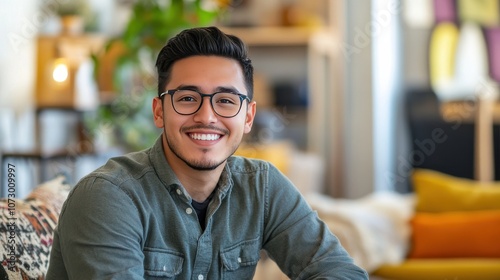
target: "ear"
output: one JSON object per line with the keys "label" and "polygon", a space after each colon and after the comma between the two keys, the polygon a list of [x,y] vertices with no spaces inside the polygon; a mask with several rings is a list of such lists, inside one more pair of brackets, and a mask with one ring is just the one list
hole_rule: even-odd
{"label": "ear", "polygon": [[164,126],[163,104],[162,99],[155,97],[152,102],[152,106],[154,121],[155,126],[158,128],[163,128]]}
{"label": "ear", "polygon": [[254,119],[256,112],[256,103],[257,102],[253,101],[249,103],[246,113],[245,125],[244,129],[244,133],[246,134],[250,132],[253,124]]}

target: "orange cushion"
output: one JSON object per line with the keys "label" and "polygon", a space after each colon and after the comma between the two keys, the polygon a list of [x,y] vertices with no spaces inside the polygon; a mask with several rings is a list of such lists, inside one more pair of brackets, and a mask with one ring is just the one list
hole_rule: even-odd
{"label": "orange cushion", "polygon": [[500,210],[488,210],[486,211],[462,212],[434,213],[416,213],[411,222],[413,232],[412,237],[412,241],[409,258],[448,258],[476,257],[491,258],[500,257]]}

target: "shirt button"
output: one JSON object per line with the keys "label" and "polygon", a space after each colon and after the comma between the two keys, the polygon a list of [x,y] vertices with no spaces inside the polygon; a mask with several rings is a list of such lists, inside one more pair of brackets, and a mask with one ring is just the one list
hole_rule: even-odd
{"label": "shirt button", "polygon": [[182,193],[183,192],[179,189],[176,190],[176,191],[178,195],[181,195]]}
{"label": "shirt button", "polygon": [[241,264],[242,260],[239,256],[237,260],[239,264],[240,262]]}
{"label": "shirt button", "polygon": [[163,271],[166,271],[167,269],[165,265],[163,267]]}
{"label": "shirt button", "polygon": [[203,280],[204,278],[205,277],[201,274],[199,275],[198,276],[198,280]]}
{"label": "shirt button", "polygon": [[186,212],[187,214],[191,214],[193,210],[190,208],[186,208]]}

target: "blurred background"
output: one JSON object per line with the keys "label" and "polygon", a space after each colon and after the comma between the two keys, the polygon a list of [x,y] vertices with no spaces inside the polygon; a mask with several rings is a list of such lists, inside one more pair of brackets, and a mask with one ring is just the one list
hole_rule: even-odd
{"label": "blurred background", "polygon": [[[449,0],[350,0],[205,0],[158,1],[134,0],[0,0],[0,144],[1,174],[5,173],[7,163],[17,167],[18,196],[21,197],[37,184],[63,172],[72,184],[113,156],[149,147],[161,133],[152,125],[151,102],[157,91],[154,63],[158,51],[168,39],[184,28],[196,26],[217,25],[227,32],[241,37],[247,44],[256,71],[255,98],[259,104],[255,127],[237,153],[271,160],[304,192],[319,192],[342,198],[358,198],[377,191],[411,192],[410,173],[415,166],[430,168],[461,177],[478,178],[477,168],[481,161],[488,163],[482,178],[495,179],[496,139],[499,132],[495,124],[500,64],[499,1]],[[478,100],[492,100],[484,111],[486,123],[486,156],[478,160]],[[2,176],[2,196],[7,181]]]}

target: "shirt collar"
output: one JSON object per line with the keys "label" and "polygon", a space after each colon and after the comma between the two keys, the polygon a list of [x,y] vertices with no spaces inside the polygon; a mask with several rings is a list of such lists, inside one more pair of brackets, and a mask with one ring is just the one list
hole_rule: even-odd
{"label": "shirt collar", "polygon": [[164,184],[169,189],[176,186],[181,186],[181,184],[174,172],[168,163],[165,156],[162,139],[163,135],[160,135],[157,139],[155,143],[151,148],[149,152],[149,157],[153,167],[158,177]]}
{"label": "shirt collar", "polygon": [[216,189],[216,190],[218,194],[221,198],[225,197],[228,192],[231,188],[233,184],[233,180],[231,178],[231,172],[229,166],[230,162],[229,159],[228,159],[219,179]]}

